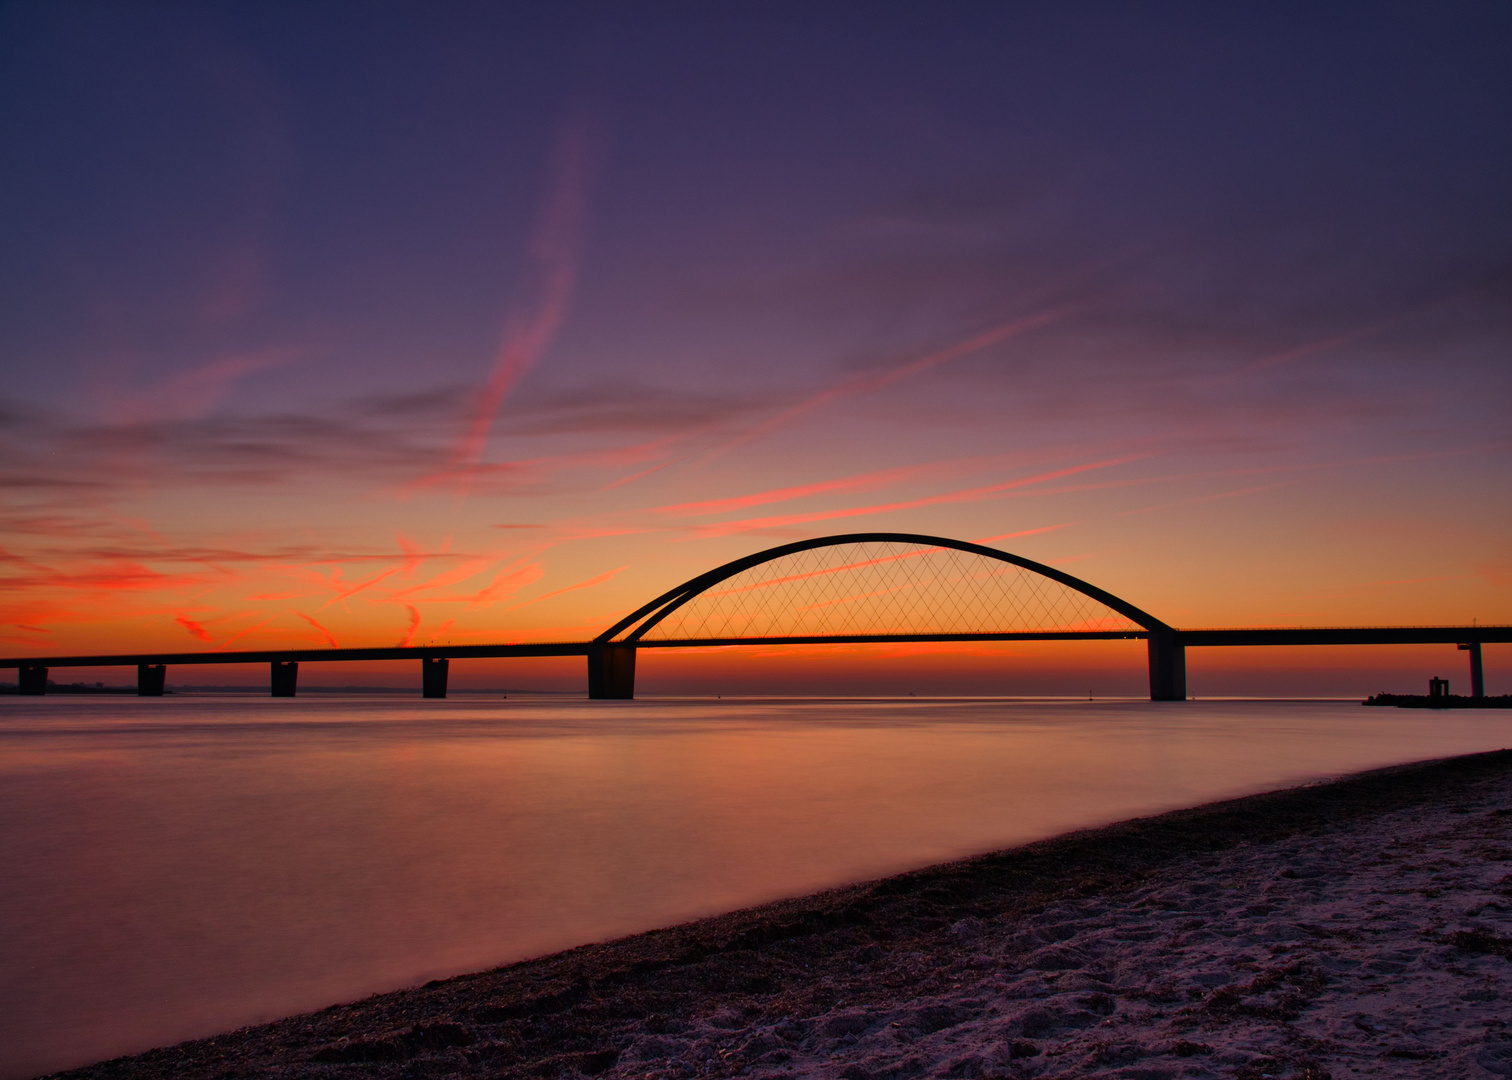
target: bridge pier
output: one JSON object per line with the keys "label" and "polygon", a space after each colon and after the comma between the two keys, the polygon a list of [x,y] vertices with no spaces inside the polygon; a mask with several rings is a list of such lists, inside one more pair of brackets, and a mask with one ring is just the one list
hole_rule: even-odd
{"label": "bridge pier", "polygon": [[1148,643],[1150,694],[1151,701],[1184,701],[1187,697],[1185,659],[1185,648],[1172,630],[1149,630]]}
{"label": "bridge pier", "polygon": [[424,657],[422,661],[422,697],[427,698],[445,698],[447,694],[447,686],[449,661],[447,657]]}
{"label": "bridge pier", "polygon": [[138,696],[163,696],[165,688],[166,674],[166,664],[137,664]]}
{"label": "bridge pier", "polygon": [[587,654],[589,694],[589,699],[634,699],[636,648],[632,646],[594,643]]}
{"label": "bridge pier", "polygon": [[1477,642],[1461,643],[1457,646],[1459,650],[1469,652],[1471,683],[1471,698],[1481,698],[1485,697],[1481,643]]}
{"label": "bridge pier", "polygon": [[42,695],[46,694],[48,667],[37,665],[23,665],[19,667],[18,680],[18,693],[24,695]]}
{"label": "bridge pier", "polygon": [[271,661],[271,696],[280,697],[296,697],[298,663],[294,661]]}

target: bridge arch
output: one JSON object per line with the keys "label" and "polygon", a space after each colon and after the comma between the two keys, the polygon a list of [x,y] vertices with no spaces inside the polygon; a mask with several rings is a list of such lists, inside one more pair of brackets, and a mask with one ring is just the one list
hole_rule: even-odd
{"label": "bridge arch", "polygon": [[1185,698],[1183,657],[1173,628],[1142,609],[1079,578],[1033,560],[971,542],[918,534],[879,532],[827,536],[781,545],[738,558],[681,583],[630,613],[595,638],[590,648],[590,696],[632,697],[635,650],[655,646],[891,641],[937,641],[1144,637],[1150,641],[1152,698]]}

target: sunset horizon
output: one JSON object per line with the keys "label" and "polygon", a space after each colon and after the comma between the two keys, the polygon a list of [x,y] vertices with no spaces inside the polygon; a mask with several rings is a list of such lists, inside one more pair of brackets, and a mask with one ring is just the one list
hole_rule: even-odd
{"label": "sunset horizon", "polygon": [[[1274,20],[986,12],[931,23],[936,44],[981,59],[984,40],[1055,42],[1006,68],[929,60],[878,69],[908,39],[900,13],[875,13],[831,56],[774,22],[691,15],[666,37],[658,20],[483,14],[257,17],[235,5],[187,17],[100,9],[76,22],[27,4],[10,9],[10,143],[31,148],[10,174],[12,308],[0,346],[10,363],[3,651],[9,656],[585,638],[677,581],[764,546],[842,531],[900,531],[979,541],[1073,572],[1180,627],[1512,623],[1505,417],[1508,265],[1498,228],[1506,168],[1482,137],[1500,123],[1474,62],[1434,67],[1447,43],[1479,56],[1467,23],[1377,19],[1361,38],[1343,16],[1314,15],[1315,47],[1297,48]],[[1374,650],[1336,652],[1337,689],[1372,690],[1399,662]],[[521,65],[481,66],[483,41],[510,40],[554,43]],[[358,84],[383,56],[393,95],[359,105],[344,96],[341,71]],[[763,678],[814,685],[817,658],[772,658]],[[696,76],[705,92],[669,115],[666,96]],[[1347,36],[1354,66],[1336,65],[1321,42]],[[1289,658],[1277,654],[1274,694],[1294,692]],[[1488,646],[1488,668],[1504,679],[1512,653]],[[1422,64],[1393,59],[1397,41],[1415,41]],[[1074,650],[1047,649],[1050,664],[1081,668]],[[1056,87],[1028,105],[1024,85]],[[1290,55],[1284,76],[1260,61]]]}
{"label": "sunset horizon", "polygon": [[0,1080],[1327,1080],[1512,1076],[1512,165],[1512,4],[1464,0],[1276,4],[603,0],[9,0],[0,14]]}

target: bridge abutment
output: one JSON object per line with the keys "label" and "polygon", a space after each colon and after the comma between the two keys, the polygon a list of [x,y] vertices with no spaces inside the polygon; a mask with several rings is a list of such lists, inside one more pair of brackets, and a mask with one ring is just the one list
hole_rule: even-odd
{"label": "bridge abutment", "polygon": [[1162,631],[1150,630],[1148,634],[1148,644],[1150,695],[1151,701],[1184,701],[1187,697],[1185,659],[1185,646],[1177,639],[1175,631],[1169,630]]}
{"label": "bridge abutment", "polygon": [[587,654],[589,694],[589,699],[634,699],[636,651],[634,646],[594,643]]}

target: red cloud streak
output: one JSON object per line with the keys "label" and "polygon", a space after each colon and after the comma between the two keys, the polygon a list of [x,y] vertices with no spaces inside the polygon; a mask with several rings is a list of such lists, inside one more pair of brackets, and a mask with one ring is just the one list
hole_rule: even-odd
{"label": "red cloud streak", "polygon": [[574,584],[549,592],[525,602],[514,606],[508,610],[514,610],[534,604],[570,592],[595,586],[608,581],[629,567],[626,565]]}
{"label": "red cloud streak", "polygon": [[326,627],[310,616],[300,612],[296,612],[300,617],[307,622],[318,631],[332,648],[339,648],[339,644],[336,638]]}
{"label": "red cloud streak", "polygon": [[936,505],[985,499],[1017,489],[1092,470],[1106,468],[1143,459],[1146,455],[1132,455],[1058,470],[1027,478],[900,502],[863,507],[752,519],[698,526],[695,531],[700,538],[721,536],[756,529],[788,526],[816,521],[867,515]]}
{"label": "red cloud streak", "polygon": [[212,643],[213,639],[201,624],[185,615],[180,614],[176,617],[175,621],[182,626],[194,637],[206,643]]}
{"label": "red cloud streak", "polygon": [[553,340],[564,319],[576,281],[586,199],[587,140],[579,125],[568,125],[559,136],[552,186],[531,246],[531,254],[541,267],[540,300],[529,313],[514,312],[509,315],[491,376],[480,392],[469,425],[452,452],[452,464],[461,468],[469,484],[471,471],[478,465],[497,412],[515,383],[539,358]]}
{"label": "red cloud streak", "polygon": [[718,514],[776,502],[787,501],[823,493],[872,490],[909,479],[934,467],[925,465],[897,468],[802,485],[770,490],[749,495],[709,501],[679,504],[653,508],[655,512],[690,516]]}
{"label": "red cloud streak", "polygon": [[858,374],[817,392],[762,424],[756,426],[706,456],[707,461],[774,431],[802,415],[833,401],[860,393],[879,390],[950,361],[1057,321],[1069,312],[1070,308],[1060,308],[1000,325],[943,349],[880,374]]}

